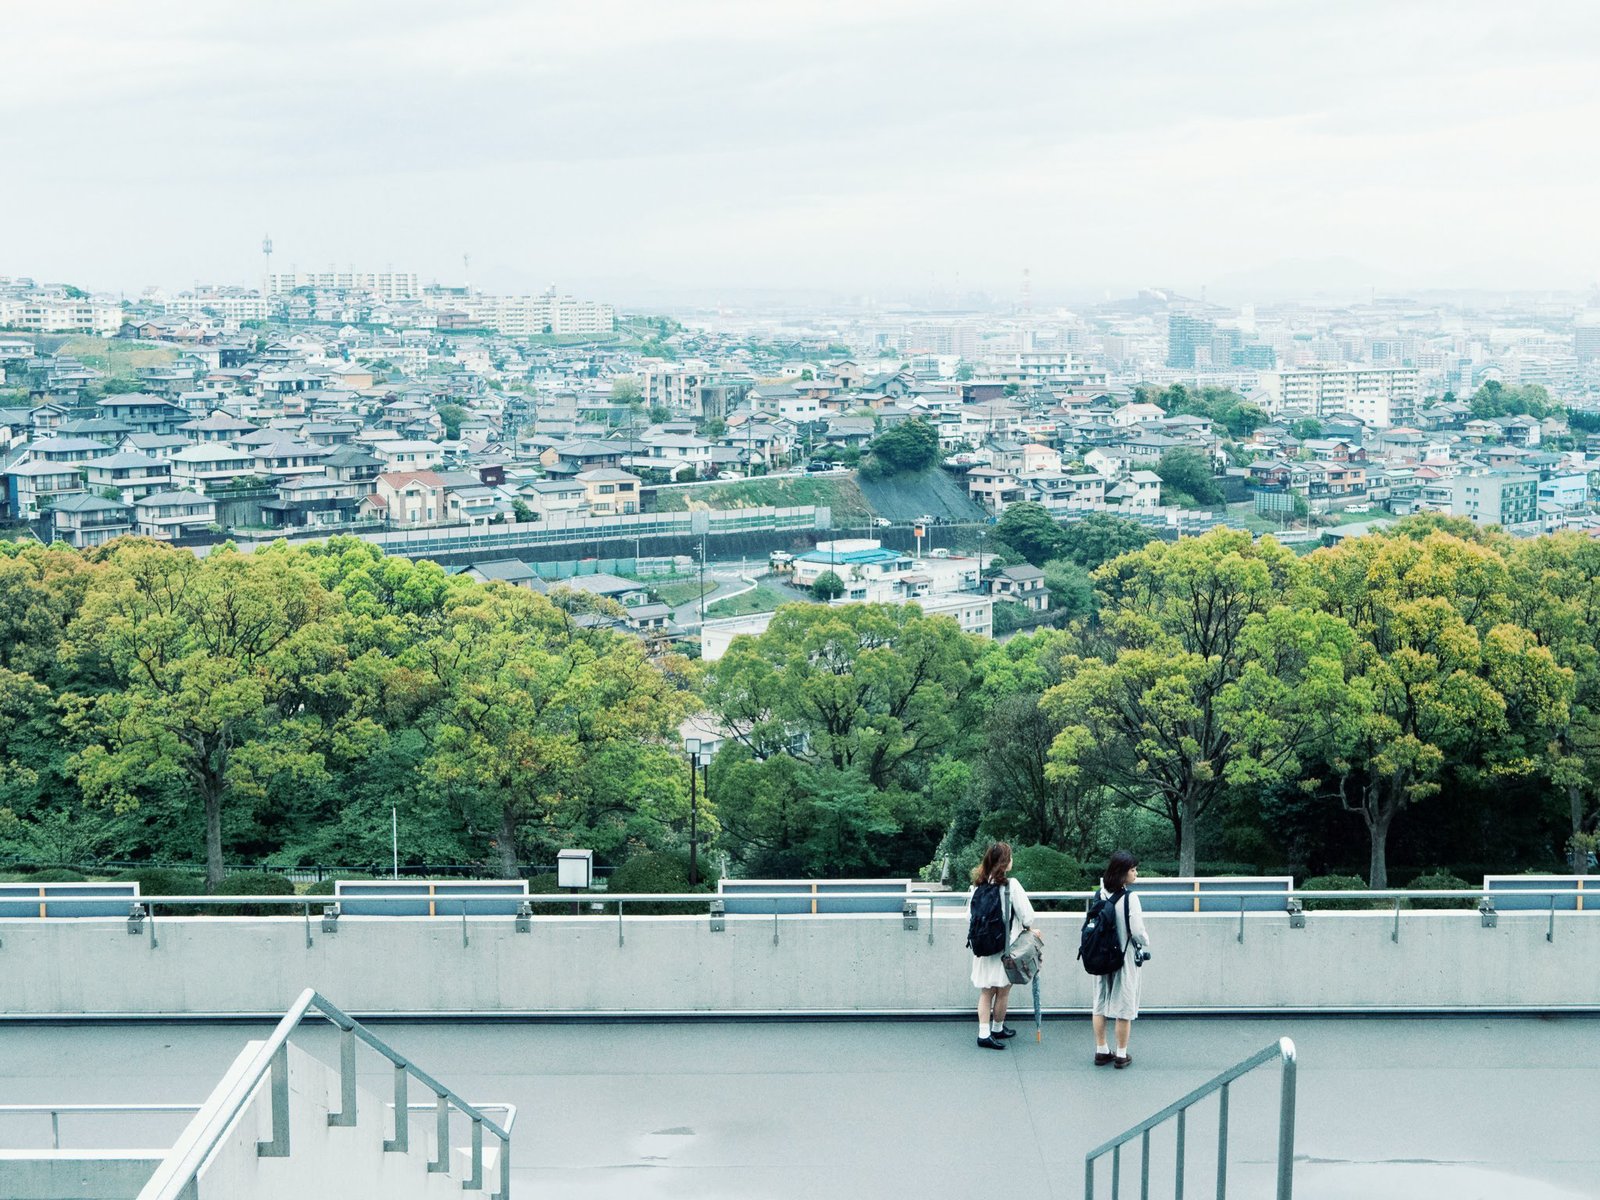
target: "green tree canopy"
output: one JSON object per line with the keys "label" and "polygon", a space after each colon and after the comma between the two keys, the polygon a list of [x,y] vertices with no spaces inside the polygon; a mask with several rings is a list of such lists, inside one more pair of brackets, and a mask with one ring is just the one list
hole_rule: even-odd
{"label": "green tree canopy", "polygon": [[[1058,777],[1077,786],[1103,786],[1125,801],[1167,817],[1175,830],[1182,874],[1194,872],[1198,826],[1231,782],[1265,783],[1292,774],[1313,734],[1316,699],[1341,651],[1339,626],[1307,613],[1300,627],[1265,620],[1302,594],[1306,571],[1294,555],[1269,539],[1253,542],[1249,533],[1222,529],[1171,544],[1158,542],[1115,560],[1096,573],[1104,638],[1096,638],[1095,653],[1064,658],[1061,682],[1044,693],[1045,708],[1062,727],[1051,752]],[[1281,686],[1266,688],[1261,661],[1278,652],[1274,638],[1302,638],[1306,648],[1287,667]]]}
{"label": "green tree canopy", "polygon": [[812,586],[812,592],[815,598],[821,601],[827,601],[835,599],[843,595],[845,591],[845,584],[841,577],[832,570],[823,572],[817,577]]}
{"label": "green tree canopy", "polygon": [[1066,551],[1068,539],[1061,525],[1042,505],[1028,500],[1008,505],[996,524],[995,535],[999,540],[1022,556],[1030,565],[1041,566],[1050,559],[1061,557]]}
{"label": "green tree canopy", "polygon": [[1063,536],[1062,556],[1091,571],[1122,554],[1141,549],[1154,539],[1149,527],[1136,520],[1107,513],[1089,513],[1080,519],[1063,524],[1061,528]]}
{"label": "green tree canopy", "polygon": [[873,461],[884,475],[922,471],[935,464],[939,456],[939,441],[937,431],[927,422],[919,418],[912,418],[892,425],[873,438],[869,446]]}
{"label": "green tree canopy", "polygon": [[457,440],[460,436],[461,423],[466,415],[466,411],[461,405],[446,403],[437,406],[437,411],[444,429],[444,436],[450,440]]}
{"label": "green tree canopy", "polygon": [[1163,453],[1154,470],[1161,478],[1161,503],[1186,507],[1208,507],[1222,504],[1224,497],[1214,478],[1210,463],[1204,455],[1188,447],[1178,447]]}

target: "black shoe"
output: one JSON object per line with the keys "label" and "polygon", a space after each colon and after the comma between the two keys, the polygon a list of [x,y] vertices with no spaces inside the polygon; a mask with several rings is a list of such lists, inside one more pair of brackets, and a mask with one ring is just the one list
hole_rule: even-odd
{"label": "black shoe", "polygon": [[1094,1066],[1098,1067],[1112,1065],[1114,1061],[1114,1055],[1109,1052],[1103,1053],[1096,1052],[1094,1059]]}
{"label": "black shoe", "polygon": [[1113,1069],[1124,1069],[1132,1065],[1132,1060],[1131,1055],[1118,1055],[1114,1058]]}
{"label": "black shoe", "polygon": [[1009,1039],[1017,1036],[1017,1031],[1009,1026],[1003,1026],[1001,1030],[997,1032],[992,1030],[990,1034],[991,1038],[999,1040]]}
{"label": "black shoe", "polygon": [[977,1045],[982,1048],[993,1050],[1002,1050],[1006,1049],[1005,1043],[991,1036],[980,1038],[977,1039]]}

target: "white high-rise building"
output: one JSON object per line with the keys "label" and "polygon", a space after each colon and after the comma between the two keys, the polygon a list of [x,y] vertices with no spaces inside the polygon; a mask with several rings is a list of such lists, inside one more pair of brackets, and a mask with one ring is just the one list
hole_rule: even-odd
{"label": "white high-rise building", "polygon": [[1287,409],[1306,412],[1317,417],[1346,411],[1369,425],[1381,427],[1406,424],[1413,418],[1419,399],[1419,370],[1413,367],[1354,367],[1311,366],[1258,373],[1258,385],[1268,398],[1268,412],[1273,415]]}
{"label": "white high-rise building", "polygon": [[614,311],[611,305],[547,293],[542,295],[507,296],[476,294],[469,297],[428,297],[425,302],[431,308],[456,309],[466,312],[475,323],[512,337],[547,334],[560,335],[610,334],[614,328]]}
{"label": "white high-rise building", "polygon": [[386,301],[411,300],[421,296],[420,277],[414,272],[378,271],[270,272],[265,278],[268,296],[288,294],[298,288],[376,296]]}

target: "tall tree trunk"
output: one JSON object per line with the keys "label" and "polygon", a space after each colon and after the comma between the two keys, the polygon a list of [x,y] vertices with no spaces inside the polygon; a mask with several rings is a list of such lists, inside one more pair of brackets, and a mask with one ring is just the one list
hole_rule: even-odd
{"label": "tall tree trunk", "polygon": [[1377,891],[1388,888],[1386,857],[1386,845],[1392,814],[1381,811],[1369,823],[1369,830],[1371,841],[1371,849],[1369,871],[1369,887]]}
{"label": "tall tree trunk", "polygon": [[1573,873],[1580,876],[1588,875],[1588,851],[1576,842],[1576,836],[1583,833],[1584,799],[1580,785],[1570,782],[1566,788],[1569,804],[1572,831],[1574,838],[1570,853]]}
{"label": "tall tree trunk", "polygon": [[205,886],[208,894],[216,892],[224,877],[223,849],[222,845],[221,794],[220,783],[201,787],[205,817],[205,849],[206,859]]}
{"label": "tall tree trunk", "polygon": [[1179,837],[1178,876],[1183,877],[1191,877],[1196,874],[1197,854],[1195,841],[1197,822],[1197,799],[1191,794],[1183,797],[1180,803],[1179,820]]}
{"label": "tall tree trunk", "polygon": [[499,837],[497,842],[502,868],[502,878],[515,879],[519,877],[516,838],[516,829],[515,806],[509,803],[502,806]]}

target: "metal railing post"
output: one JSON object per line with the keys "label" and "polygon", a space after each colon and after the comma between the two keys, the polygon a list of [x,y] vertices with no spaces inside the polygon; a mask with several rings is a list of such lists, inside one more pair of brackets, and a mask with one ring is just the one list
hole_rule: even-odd
{"label": "metal railing post", "polygon": [[1297,1061],[1296,1050],[1292,1042],[1285,1037],[1278,1043],[1282,1063],[1281,1078],[1277,1182],[1276,1200],[1292,1200],[1293,1189]]}
{"label": "metal railing post", "polygon": [[290,1151],[290,1143],[287,1044],[282,1044],[274,1051],[270,1069],[270,1100],[272,1135],[271,1141],[257,1142],[258,1157],[287,1157]]}
{"label": "metal railing post", "polygon": [[624,945],[623,918],[624,903],[618,900],[617,907],[618,927],[617,925],[618,941],[619,948]]}
{"label": "metal railing post", "polygon": [[471,1123],[471,1175],[461,1185],[463,1190],[472,1190],[481,1189],[483,1180],[483,1126],[481,1118],[472,1118]]}
{"label": "metal railing post", "polygon": [[491,1200],[510,1200],[510,1175],[511,1165],[510,1161],[511,1145],[509,1137],[503,1137],[501,1141],[499,1169],[500,1190],[492,1196]]}
{"label": "metal railing post", "polygon": [[1216,1200],[1226,1200],[1229,1103],[1229,1084],[1223,1084],[1220,1090],[1217,1160],[1217,1175]]}
{"label": "metal railing post", "polygon": [[51,1120],[52,1142],[52,1149],[59,1150],[60,1146],[59,1111],[53,1109],[50,1114]]}
{"label": "metal railing post", "polygon": [[1401,898],[1396,897],[1394,904],[1394,920],[1391,941],[1397,944],[1399,940],[1401,905]]}
{"label": "metal railing post", "polygon": [[383,1147],[385,1152],[409,1152],[408,1068],[402,1064],[393,1064],[394,1077],[393,1081],[395,1118],[393,1138],[384,1142]]}
{"label": "metal railing post", "polygon": [[1177,1118],[1176,1135],[1176,1152],[1174,1194],[1174,1200],[1183,1200],[1185,1167],[1186,1122],[1187,1109],[1179,1111]]}
{"label": "metal railing post", "polygon": [[1150,1139],[1150,1130],[1146,1129],[1142,1134],[1141,1167],[1140,1200],[1149,1200]]}
{"label": "metal railing post", "polygon": [[327,1122],[330,1127],[350,1127],[356,1125],[356,1073],[355,1056],[356,1046],[354,1029],[341,1027],[340,1040],[340,1075],[341,1107],[339,1112],[327,1114]]}
{"label": "metal railing post", "polygon": [[1553,892],[1550,896],[1550,903],[1549,922],[1546,937],[1548,943],[1553,943],[1557,900],[1557,894]]}
{"label": "metal railing post", "polygon": [[436,1159],[429,1162],[427,1170],[431,1173],[449,1173],[449,1099],[444,1093],[436,1093]]}

